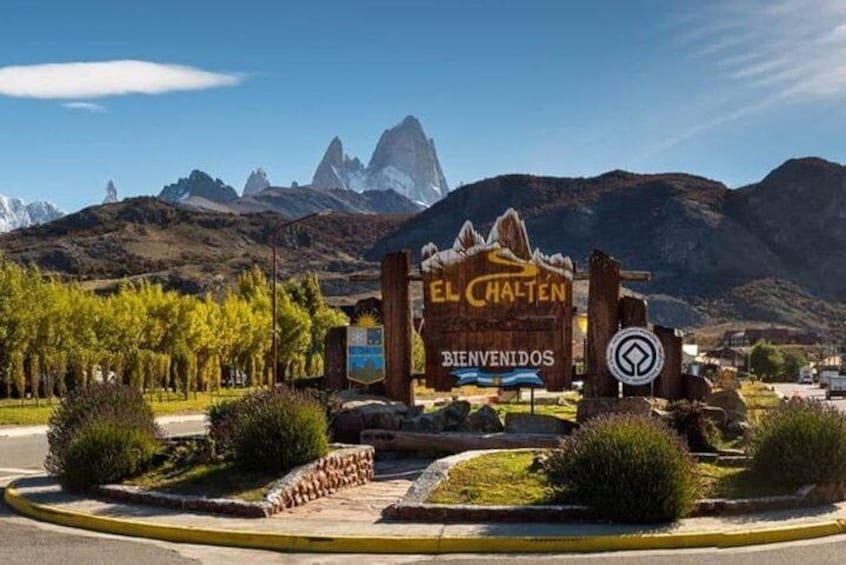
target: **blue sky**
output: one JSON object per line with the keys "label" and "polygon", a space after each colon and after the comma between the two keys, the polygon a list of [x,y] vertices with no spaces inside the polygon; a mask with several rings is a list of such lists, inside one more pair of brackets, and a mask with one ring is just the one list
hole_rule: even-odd
{"label": "blue sky", "polygon": [[[719,179],[733,187],[755,181],[789,157],[815,155],[841,162],[846,150],[846,6],[839,1],[687,2],[666,0],[574,2],[562,1],[467,1],[181,2],[29,2],[5,0],[0,15],[0,193],[29,200],[50,199],[68,212],[102,200],[107,179],[114,179],[122,196],[157,193],[162,186],[198,167],[240,189],[252,168],[265,167],[274,184],[307,183],[332,136],[340,135],[347,152],[367,161],[382,131],[414,113],[435,141],[450,185],[510,172],[571,176],[591,175],[616,168],[645,172],[684,171]],[[32,67],[33,65],[103,62],[101,67]]]}

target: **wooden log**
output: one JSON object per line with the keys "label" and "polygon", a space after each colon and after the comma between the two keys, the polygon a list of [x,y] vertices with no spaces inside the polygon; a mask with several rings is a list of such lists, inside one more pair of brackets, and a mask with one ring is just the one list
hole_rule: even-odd
{"label": "wooden log", "polygon": [[373,446],[378,451],[438,451],[452,453],[483,449],[546,448],[557,448],[562,438],[556,435],[499,433],[487,434],[459,433],[429,433],[377,430],[362,430],[360,437],[361,443]]}
{"label": "wooden log", "polygon": [[[635,327],[648,327],[647,306],[647,302],[643,299],[630,296],[624,296],[619,300],[620,323],[622,328]],[[623,396],[651,396],[652,390],[652,385],[633,386],[623,384]]]}
{"label": "wooden log", "polygon": [[670,400],[677,400],[685,398],[686,393],[682,373],[682,334],[678,329],[660,326],[656,326],[652,329],[663,345],[665,358],[663,370],[654,383],[655,395]]}
{"label": "wooden log", "polygon": [[324,382],[326,389],[336,391],[346,389],[348,384],[346,377],[346,326],[331,328],[327,333],[324,339]]}
{"label": "wooden log", "polygon": [[[620,270],[620,280],[626,282],[650,282],[652,279],[652,273],[647,271]],[[380,274],[376,272],[369,272],[367,273],[356,273],[348,275],[347,280],[351,282],[374,282],[380,280]],[[574,280],[589,280],[590,276],[588,272],[581,271],[574,274]],[[413,282],[417,282],[422,281],[422,275],[418,273],[410,273],[409,280]]]}
{"label": "wooden log", "polygon": [[620,263],[603,252],[597,250],[592,253],[589,263],[590,276],[588,306],[588,326],[587,377],[585,385],[585,394],[589,397],[618,397],[618,382],[610,373],[606,359],[606,349],[609,342],[618,329],[618,304],[620,288]]}
{"label": "wooden log", "polygon": [[413,382],[411,376],[413,364],[412,353],[412,309],[409,285],[409,275],[411,268],[411,253],[407,250],[386,254],[381,264],[382,310],[385,330],[385,368],[386,376],[385,387],[386,395],[391,399],[401,401],[410,406],[414,404]]}
{"label": "wooden log", "polygon": [[[348,281],[353,282],[375,282],[381,280],[381,275],[377,272],[372,272],[368,273],[358,273],[350,274],[347,278]],[[422,275],[419,273],[409,273],[408,280],[414,282],[422,281]]]}

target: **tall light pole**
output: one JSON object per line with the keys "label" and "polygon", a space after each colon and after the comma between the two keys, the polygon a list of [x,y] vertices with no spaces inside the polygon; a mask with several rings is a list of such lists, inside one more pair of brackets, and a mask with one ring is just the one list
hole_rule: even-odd
{"label": "tall light pole", "polygon": [[277,315],[277,298],[276,294],[277,286],[277,259],[278,237],[282,230],[287,228],[295,224],[300,223],[317,216],[324,216],[332,213],[328,208],[320,211],[308,214],[304,216],[290,220],[286,220],[277,225],[272,236],[272,282],[271,286],[272,312],[272,330],[271,334],[272,354],[272,374],[274,387],[278,382],[278,372]]}

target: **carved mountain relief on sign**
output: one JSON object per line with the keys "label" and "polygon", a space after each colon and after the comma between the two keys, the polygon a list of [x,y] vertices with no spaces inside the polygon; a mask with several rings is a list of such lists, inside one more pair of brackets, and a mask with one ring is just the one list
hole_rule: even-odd
{"label": "carved mountain relief on sign", "polygon": [[572,328],[571,323],[573,263],[561,254],[548,256],[531,247],[524,222],[512,208],[497,219],[487,238],[478,233],[469,221],[464,224],[452,248],[440,250],[430,242],[421,251],[425,312],[424,339],[426,347],[426,370],[427,384],[439,390],[448,390],[459,382],[466,384],[466,374],[478,374],[478,383],[508,383],[516,370],[522,375],[538,375],[534,380],[551,390],[561,390],[570,385]]}

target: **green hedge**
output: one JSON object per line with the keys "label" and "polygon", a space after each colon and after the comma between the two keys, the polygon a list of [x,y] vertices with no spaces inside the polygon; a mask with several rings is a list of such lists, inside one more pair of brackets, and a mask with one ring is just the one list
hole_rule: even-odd
{"label": "green hedge", "polygon": [[247,469],[275,472],[286,472],[292,468],[312,461],[328,453],[328,427],[324,405],[306,393],[283,387],[269,391],[258,392],[246,396],[235,402],[231,439],[231,444],[235,462]]}
{"label": "green hedge", "polygon": [[559,498],[587,505],[606,518],[616,521],[635,523],[647,523],[673,521],[683,517],[690,509],[697,498],[698,484],[694,461],[679,436],[658,420],[647,416],[619,414],[598,417],[585,424],[573,435],[563,441],[561,449],[553,451],[546,464],[546,470],[553,488]]}
{"label": "green hedge", "polygon": [[794,398],[764,416],[754,434],[750,448],[752,458],[750,470],[755,477],[769,485],[776,487],[790,487],[846,481],[846,416],[835,407],[818,401]]}
{"label": "green hedge", "polygon": [[95,384],[83,389],[74,390],[65,397],[49,419],[47,436],[49,448],[45,468],[69,489],[82,490],[94,485],[114,482],[143,471],[150,463],[159,445],[160,432],[150,407],[139,392],[131,387],[114,384]]}

